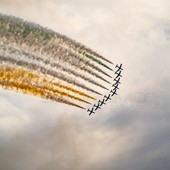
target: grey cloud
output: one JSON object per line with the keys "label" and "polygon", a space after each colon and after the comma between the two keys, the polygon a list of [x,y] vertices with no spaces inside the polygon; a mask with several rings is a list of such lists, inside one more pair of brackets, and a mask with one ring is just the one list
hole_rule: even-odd
{"label": "grey cloud", "polygon": [[[116,128],[118,132],[125,131],[130,134],[135,132],[140,135],[136,138],[134,135],[133,139],[135,142],[131,149],[123,152],[115,158],[111,158],[105,162],[103,166],[101,164],[101,169],[105,168],[109,170],[113,169],[118,170],[124,169],[131,170],[143,170],[148,169],[150,170],[163,168],[168,169],[170,168],[170,165],[168,161],[170,158],[170,127],[169,123],[170,117],[169,113],[170,109],[169,103],[170,99],[169,85],[164,85],[163,87],[157,84],[152,89],[150,95],[147,95],[147,98],[141,100],[141,93],[138,99],[134,93],[134,98],[133,103],[132,101],[133,95],[129,98],[132,103],[131,107],[127,107],[123,109],[119,108],[119,110],[112,112],[106,121],[105,121],[103,126],[109,127],[109,129],[114,129]],[[131,143],[127,143],[127,146],[131,145]],[[154,95],[151,93],[154,92]]]}
{"label": "grey cloud", "polygon": [[48,169],[50,170],[55,169],[59,169],[64,170],[68,169],[79,170],[86,170],[97,169],[98,165],[98,161],[93,158],[100,159],[105,156],[103,155],[107,156],[105,148],[107,147],[107,144],[111,142],[110,139],[107,139],[104,134],[103,128],[90,127],[90,128],[85,127],[81,129],[77,128],[77,123],[75,123],[79,120],[74,117],[70,116],[64,116],[58,119],[55,127],[50,127],[45,129],[44,133],[40,133],[36,134],[28,132],[24,134],[18,134],[9,140],[5,143],[0,145],[0,169],[4,170],[8,170],[13,169],[13,170],[22,169],[29,170],[38,169],[36,170],[44,169],[42,170]]}
{"label": "grey cloud", "polygon": [[[20,0],[14,1],[6,1],[0,0],[0,7],[1,11],[22,17],[47,26],[55,30],[75,38],[107,56],[116,63],[121,61],[124,66],[123,76],[119,96],[114,99],[109,103],[100,111],[90,117],[85,113],[65,106],[27,97],[12,97],[17,95],[9,93],[2,95],[1,104],[5,103],[3,111],[10,120],[11,114],[18,121],[17,125],[21,127],[19,130],[12,124],[14,121],[9,121],[9,129],[5,131],[0,127],[0,170],[16,170],[20,169],[29,170],[43,170],[47,169],[76,170],[123,170],[151,170],[170,169],[170,165],[168,160],[170,160],[170,134],[169,116],[170,106],[170,97],[169,87],[170,83],[169,68],[169,0],[156,1],[137,0],[117,1],[60,1],[40,1],[24,1]],[[17,108],[16,112],[14,113],[15,108]],[[2,140],[6,138],[5,142]]]}
{"label": "grey cloud", "polygon": [[0,147],[0,169],[6,170],[7,169],[23,169],[27,170],[34,169],[53,169],[54,167],[58,169],[70,169],[73,165],[71,164],[78,164],[79,160],[81,160],[81,152],[78,156],[76,152],[77,147],[81,149],[80,145],[76,146],[76,141],[78,140],[76,134],[76,130],[74,126],[74,123],[69,120],[68,121],[63,119],[58,120],[56,127],[52,129],[49,133],[45,133],[41,136],[40,134],[36,136],[28,133],[24,135],[18,135],[11,139],[7,143]]}
{"label": "grey cloud", "polygon": [[[150,93],[141,92],[140,94],[135,94],[133,99],[133,95],[125,101],[129,99],[131,104],[127,107],[127,103],[122,101],[121,106],[123,107],[118,107],[116,110],[114,109],[104,121],[98,120],[104,124],[93,123],[93,126],[99,128],[99,132],[103,128],[105,129],[104,133],[108,133],[112,134],[115,130],[120,135],[125,136],[125,140],[127,147],[131,146],[130,149],[124,150],[120,152],[116,157],[111,154],[108,158],[100,160],[97,164],[93,163],[89,165],[86,161],[85,168],[88,169],[95,169],[99,170],[102,169],[113,170],[111,169],[119,170],[124,169],[131,170],[158,169],[161,167],[170,168],[170,165],[168,161],[166,161],[170,159],[170,143],[169,145],[170,135],[169,136],[170,127],[169,122],[170,118],[169,114],[170,106],[169,107],[170,95],[168,89],[169,88],[168,84],[164,83],[163,88],[158,84],[151,88]],[[112,147],[117,148],[115,147],[119,145],[114,145],[114,141],[119,140],[113,135],[111,135],[109,139],[109,144],[108,148],[112,151]],[[94,156],[86,153],[82,158],[87,157]],[[94,148],[94,143],[89,144]],[[106,148],[103,148],[103,154],[106,150]],[[47,167],[50,168],[50,163],[48,163]],[[128,136],[132,135],[129,141]],[[103,141],[107,139],[102,138]],[[93,133],[93,127],[92,130],[90,129]],[[136,137],[136,133],[138,134]]]}

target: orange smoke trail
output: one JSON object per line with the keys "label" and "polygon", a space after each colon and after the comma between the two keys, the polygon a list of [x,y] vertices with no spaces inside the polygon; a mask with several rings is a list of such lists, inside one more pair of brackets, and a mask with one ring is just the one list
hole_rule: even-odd
{"label": "orange smoke trail", "polygon": [[[79,90],[77,90],[65,85],[61,85],[63,84],[59,83],[59,79],[55,84],[55,86],[57,86],[61,88],[63,88],[67,90],[71,91],[78,94],[78,95],[86,97],[91,99],[96,100],[95,98]],[[11,64],[14,65],[18,62],[16,62],[16,63],[12,60],[14,59],[5,59],[7,58],[5,57],[0,56],[0,57],[3,61],[8,63],[9,61],[10,60],[11,60],[13,61],[10,61],[10,66]],[[44,75],[42,76],[41,74],[41,79],[43,77],[45,76],[51,78],[50,77],[52,76],[48,76],[46,73],[45,75],[42,73],[40,73]],[[30,70],[34,72],[34,74],[38,74],[32,70]],[[43,82],[46,81],[44,78]],[[25,63],[23,64],[27,64],[29,63]],[[23,75],[25,74],[24,72]],[[40,77],[39,74],[38,76]],[[53,83],[52,81],[51,83]]]}
{"label": "orange smoke trail", "polygon": [[0,81],[0,86],[1,84],[4,89],[13,90],[20,91],[24,94],[30,94],[41,97],[46,99],[50,99],[50,100],[66,104],[71,105],[82,109],[86,109],[85,108],[79,105],[69,101],[60,96],[53,96],[53,94],[52,94],[47,91],[43,89],[27,85],[23,84],[21,85],[13,82],[12,84],[12,82],[8,83],[9,82],[4,82]]}
{"label": "orange smoke trail", "polygon": [[74,96],[62,91],[60,91],[51,87],[50,86],[50,85],[46,86],[41,88],[44,88],[49,91],[53,92],[54,94],[58,94],[59,95],[68,97],[75,100],[89,104],[92,104],[84,100]]}
{"label": "orange smoke trail", "polygon": [[65,99],[60,96],[61,97],[55,96],[52,95],[52,94],[45,90],[37,87],[30,86],[27,84],[22,83],[22,84],[16,82],[6,81],[0,80],[0,86],[4,89],[10,90],[14,90],[18,92],[19,91],[23,93],[24,94],[30,94],[41,97],[43,98],[52,100],[58,102],[74,106],[79,108],[84,109],[83,107],[69,101]]}
{"label": "orange smoke trail", "polygon": [[80,95],[81,96],[83,96],[91,99],[96,100],[95,98],[89,95],[86,95],[88,94],[81,92],[83,91],[76,90],[70,87],[63,85],[59,83],[54,83],[54,85],[58,86],[67,90],[71,91]]}
{"label": "orange smoke trail", "polygon": [[[2,72],[0,72],[0,78],[2,78],[4,80],[12,82],[16,82],[16,78],[18,83],[19,82],[20,84],[25,83],[29,84],[30,86],[30,82],[31,82],[37,86],[37,87],[42,88],[46,90],[62,96],[65,96],[75,100],[89,104],[91,104],[90,103],[84,100],[69,94],[53,87],[49,82],[45,81],[42,81],[45,79],[40,78],[42,77],[38,75],[25,70],[16,68],[4,67]],[[62,87],[62,85],[59,86]]]}

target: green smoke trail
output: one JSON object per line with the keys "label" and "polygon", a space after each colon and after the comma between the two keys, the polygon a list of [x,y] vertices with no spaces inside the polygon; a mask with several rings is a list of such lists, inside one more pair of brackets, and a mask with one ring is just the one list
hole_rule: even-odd
{"label": "green smoke trail", "polygon": [[111,64],[113,64],[112,62],[100,55],[95,52],[89,48],[88,48],[85,46],[75,41],[74,41],[67,37],[63,35],[56,33],[55,34],[55,42],[66,48],[70,48],[71,49],[75,52],[82,55],[88,55],[92,58],[99,58]]}
{"label": "green smoke trail", "polygon": [[62,48],[61,46],[57,45],[51,45],[51,42],[45,43],[47,42],[34,42],[31,40],[24,38],[26,39],[21,39],[17,36],[10,33],[7,30],[3,31],[1,29],[0,34],[1,38],[1,42],[3,42],[3,44],[13,45],[14,46],[20,50],[22,49],[26,52],[32,53],[41,57],[50,59],[54,61],[59,61],[68,63],[76,68],[83,68],[84,66],[89,68],[89,70],[92,69],[97,71],[109,77],[111,77],[111,76],[101,69],[99,68],[89,61],[84,59],[68,50],[69,49]]}
{"label": "green smoke trail", "polygon": [[[49,77],[50,81],[46,81],[52,85],[53,80],[60,80],[65,82],[66,84],[59,86],[61,87],[81,95],[94,99],[94,97],[89,97],[90,95],[84,93],[75,89],[75,90],[66,86],[69,84],[85,90],[96,94],[101,95],[97,90],[85,83],[87,82],[104,89],[107,89],[102,83],[92,78],[92,76],[110,84],[108,80],[111,75],[102,69],[106,68],[112,71],[108,63],[113,64],[111,62],[90,49],[68,38],[53,31],[35,24],[13,17],[0,14],[0,67],[4,65],[9,66],[14,66],[17,68],[25,69],[35,74],[36,73],[43,77]],[[55,97],[51,94],[55,93],[58,95],[64,95],[71,98],[82,102],[90,103],[82,99],[64,92],[61,92],[50,87],[44,87],[44,91],[47,92],[50,97]],[[29,89],[33,92],[33,86],[39,90],[39,94],[43,96],[40,89],[33,84],[29,84]],[[16,88],[18,82],[13,82],[14,87]],[[23,83],[23,91],[27,88]],[[10,83],[6,85],[10,88]],[[109,62],[106,64],[104,63]]]}
{"label": "green smoke trail", "polygon": [[105,64],[99,60],[87,54],[84,55],[89,58],[103,66],[112,71],[114,71],[112,69]]}
{"label": "green smoke trail", "polygon": [[[56,42],[56,37],[58,37],[57,42],[58,40],[58,44],[55,43],[55,45],[61,45],[61,47],[66,47],[65,50],[70,49],[73,51],[77,51],[78,48],[81,52],[80,54],[82,53],[82,49],[86,55],[82,55],[89,58],[98,63],[111,70],[111,68],[104,64],[100,61],[99,60],[94,58],[92,55],[95,55],[95,53],[88,49],[84,47],[84,50],[82,48],[83,46],[69,39],[64,36],[59,36],[59,34],[52,31],[44,28],[38,25],[32,23],[24,22],[23,20],[13,17],[0,15],[0,22],[1,22],[0,26],[1,30],[6,31],[8,31],[8,33],[13,33],[11,34],[19,36],[25,39],[31,40],[35,39],[41,43],[53,41]],[[100,56],[98,55],[96,54],[96,56]],[[78,57],[80,58],[81,55]]]}
{"label": "green smoke trail", "polygon": [[[1,53],[3,53],[3,51],[9,51],[14,54],[20,56],[24,57],[25,59],[29,59],[33,61],[33,62],[37,62],[41,64],[42,63],[44,65],[50,66],[50,69],[57,69],[70,74],[76,76],[74,77],[79,77],[86,81],[87,81],[93,84],[102,88],[103,88],[103,86],[97,82],[93,80],[88,77],[76,72],[77,71],[72,70],[61,65],[55,62],[52,63],[50,60],[41,58],[37,56],[33,55],[23,51],[24,50],[20,50],[20,51],[12,47],[8,47],[7,45],[0,45],[0,49],[2,49]],[[102,80],[108,83],[109,83],[108,81],[103,78]]]}

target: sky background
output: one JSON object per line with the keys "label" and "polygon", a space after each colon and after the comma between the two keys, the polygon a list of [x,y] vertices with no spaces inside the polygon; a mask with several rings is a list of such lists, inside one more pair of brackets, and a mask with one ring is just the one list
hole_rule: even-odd
{"label": "sky background", "polygon": [[86,111],[83,111],[73,107],[53,102],[36,97],[24,95],[9,91],[0,90],[0,169],[3,170],[52,170],[56,169],[63,170],[120,170],[124,169],[129,170],[158,170],[162,169],[166,170],[170,169],[170,71],[170,0],[164,0],[74,0],[70,1],[66,0],[0,0],[0,12],[5,14],[14,15],[42,25],[72,38],[93,49],[110,60],[115,63],[122,63],[124,68],[122,82],[119,93],[116,97],[94,115],[89,117]]}

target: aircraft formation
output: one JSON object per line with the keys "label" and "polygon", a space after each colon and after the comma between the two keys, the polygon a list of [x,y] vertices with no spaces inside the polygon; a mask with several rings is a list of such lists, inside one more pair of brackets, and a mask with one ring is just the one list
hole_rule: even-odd
{"label": "aircraft formation", "polygon": [[[82,104],[87,104],[92,105],[90,100],[97,101],[95,96],[102,95],[98,90],[104,89],[108,90],[107,86],[110,85],[110,80],[113,76],[109,75],[114,73],[111,67],[113,67],[113,63],[103,56],[99,54],[90,48],[64,35],[35,23],[18,18],[14,16],[5,15],[0,13],[0,89],[9,90],[29,95],[37,96],[42,98],[76,107],[82,109],[86,109]],[[101,104],[97,104],[95,108],[96,108]]]}
{"label": "aircraft formation", "polygon": [[117,95],[117,91],[119,88],[119,84],[121,84],[120,80],[122,76],[121,74],[123,69],[122,66],[122,64],[118,65],[118,63],[115,67],[116,70],[114,74],[116,75],[113,81],[114,82],[112,86],[112,88],[109,93],[108,95],[104,95],[104,97],[102,99],[98,100],[98,103],[93,105],[93,107],[92,108],[87,110],[88,113],[89,111],[89,117],[92,113],[95,114],[95,112],[99,109],[101,109],[101,106],[105,105],[108,100],[111,100],[111,96],[112,97],[115,95]]}

